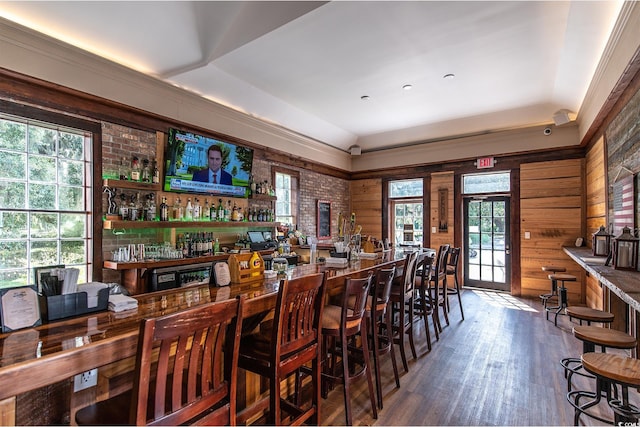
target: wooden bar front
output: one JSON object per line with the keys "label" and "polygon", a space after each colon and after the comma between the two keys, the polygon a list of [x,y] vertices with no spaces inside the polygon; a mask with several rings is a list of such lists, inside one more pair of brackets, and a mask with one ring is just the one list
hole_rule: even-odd
{"label": "wooden bar front", "polygon": [[[278,278],[264,281],[218,288],[204,285],[137,295],[138,309],[119,313],[107,311],[41,325],[37,327],[0,335],[1,358],[0,363],[0,415],[4,425],[15,424],[15,396],[68,379],[77,374],[135,356],[140,319],[167,314],[201,304],[233,298],[243,293],[247,298],[243,317],[250,321],[251,316],[260,315],[274,308],[279,284]],[[346,277],[360,277],[378,268],[402,264],[402,259],[386,261],[378,260],[360,260],[343,269],[336,269],[316,264],[298,266],[287,271],[289,279],[319,272],[327,272],[328,295],[340,294]]]}

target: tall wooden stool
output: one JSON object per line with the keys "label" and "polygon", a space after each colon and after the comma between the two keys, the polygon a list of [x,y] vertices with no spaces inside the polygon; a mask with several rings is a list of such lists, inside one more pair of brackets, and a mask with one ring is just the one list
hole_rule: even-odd
{"label": "tall wooden stool", "polygon": [[[557,283],[555,280],[551,280],[551,292],[549,293],[540,295],[541,300],[544,308],[546,308],[549,299],[558,297]],[[547,266],[542,266],[542,271],[547,272],[553,274],[567,272],[565,267],[554,266],[550,265],[545,265]]]}
{"label": "tall wooden stool", "polygon": [[554,325],[557,326],[557,318],[559,314],[561,314],[562,310],[568,306],[567,290],[565,286],[565,282],[573,282],[577,280],[576,276],[564,273],[555,273],[548,276],[551,281],[556,283],[560,282],[560,286],[557,288],[559,296],[558,306],[552,307],[545,307],[546,311],[546,317],[547,321],[549,312],[555,312]]}
{"label": "tall wooden stool", "polygon": [[596,322],[606,324],[613,322],[614,316],[612,313],[605,311],[582,306],[572,306],[566,308],[565,311],[566,315],[571,319],[579,319],[580,325],[584,324],[581,322],[585,321],[587,325],[591,325],[591,322]]}
{"label": "tall wooden stool", "polygon": [[[567,394],[567,400],[575,408],[574,425],[578,425],[580,415],[584,414],[599,421],[616,425],[622,425],[626,423],[637,424],[640,417],[640,408],[629,403],[628,392],[628,387],[640,388],[640,360],[629,357],[604,353],[585,353],[581,358],[584,369],[596,377],[596,392],[573,391]],[[603,392],[605,393],[607,401],[614,413],[614,420],[608,419],[598,416],[587,410],[599,403]],[[617,388],[618,384],[621,388],[620,398],[611,399],[612,389],[617,396]],[[580,405],[580,397],[594,397],[591,401]]]}
{"label": "tall wooden stool", "polygon": [[[583,354],[595,352],[596,346],[600,347],[602,352],[605,353],[607,348],[623,349],[630,350],[636,347],[636,339],[632,336],[620,331],[594,326],[577,326],[573,328],[573,333],[575,337],[583,342]],[[572,387],[572,375],[576,374],[592,378],[594,377],[582,371],[583,367],[580,358],[566,358],[561,361],[567,381],[567,391],[571,393]]]}

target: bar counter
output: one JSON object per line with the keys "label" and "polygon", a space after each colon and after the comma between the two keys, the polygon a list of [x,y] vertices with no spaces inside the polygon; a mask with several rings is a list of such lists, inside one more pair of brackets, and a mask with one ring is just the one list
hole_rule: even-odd
{"label": "bar counter", "polygon": [[568,255],[585,270],[589,274],[598,280],[631,308],[637,312],[640,312],[640,272],[613,269],[613,266],[604,266],[606,258],[593,256],[591,249],[582,247],[564,247],[563,250]]}
{"label": "bar counter", "polygon": [[[136,351],[139,324],[141,319],[167,314],[201,304],[233,298],[243,293],[247,297],[243,317],[248,318],[270,311],[275,305],[279,280],[275,279],[217,288],[206,285],[135,295],[139,305],[137,309],[118,313],[105,311],[75,318],[58,321],[31,328],[0,335],[0,401],[67,379],[77,374],[133,356]],[[346,268],[337,269],[318,264],[304,265],[288,269],[288,279],[320,272],[327,272],[328,295],[340,294],[346,277],[363,277],[376,268],[402,264],[403,258],[389,260],[362,260],[352,263]]]}

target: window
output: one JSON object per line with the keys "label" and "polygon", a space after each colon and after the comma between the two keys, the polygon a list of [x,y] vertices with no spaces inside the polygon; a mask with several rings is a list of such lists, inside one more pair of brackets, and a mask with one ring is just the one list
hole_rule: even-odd
{"label": "window", "polygon": [[499,193],[505,193],[510,192],[510,172],[502,172],[500,173],[468,174],[463,176],[463,185],[462,194],[476,194]]}
{"label": "window", "polygon": [[80,270],[79,282],[91,280],[91,183],[91,155],[92,137],[91,133],[66,128],[11,116],[0,115],[0,218],[0,287],[13,287],[33,284],[34,278],[31,272],[34,267],[63,264]]}
{"label": "window", "polygon": [[394,245],[421,245],[423,241],[423,179],[412,179],[410,180],[389,181],[389,197],[391,210],[392,238]]}
{"label": "window", "polygon": [[297,227],[298,209],[298,185],[299,175],[297,172],[274,168],[274,178],[277,201],[276,202],[276,216],[275,221],[284,224],[290,224],[293,228]]}

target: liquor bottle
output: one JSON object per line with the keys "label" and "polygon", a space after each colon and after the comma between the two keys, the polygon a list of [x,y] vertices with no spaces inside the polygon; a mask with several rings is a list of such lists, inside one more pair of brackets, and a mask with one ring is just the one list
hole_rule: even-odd
{"label": "liquor bottle", "polygon": [[202,211],[202,215],[201,216],[203,220],[210,220],[210,206],[207,198],[205,198],[205,202],[204,207]]}
{"label": "liquor bottle", "polygon": [[141,173],[139,161],[138,157],[134,156],[132,160],[131,179],[133,181],[140,181],[141,175]]}
{"label": "liquor bottle", "polygon": [[203,253],[203,242],[202,233],[197,233],[196,236],[196,256],[201,256]]}
{"label": "liquor bottle", "polygon": [[143,165],[141,175],[141,181],[147,183],[151,182],[151,173],[149,167],[149,162],[148,158],[143,160]]}
{"label": "liquor bottle", "polygon": [[166,197],[162,197],[162,202],[160,206],[160,221],[168,221],[169,219],[169,210],[168,206],[166,202]]}
{"label": "liquor bottle", "polygon": [[225,208],[225,212],[224,210],[225,216],[225,221],[229,222],[230,220],[231,222],[231,215],[232,211],[231,204],[231,200],[229,200],[227,201],[227,205]]}
{"label": "liquor bottle", "polygon": [[[146,220],[150,221],[154,221],[156,218],[156,209],[155,197],[154,193],[150,193],[147,197],[148,201],[147,214],[145,218]],[[167,208],[167,213],[168,211],[168,206]],[[166,203],[166,198],[165,201]]]}
{"label": "liquor bottle", "polygon": [[213,237],[211,232],[208,233],[207,242],[207,251],[208,255],[213,255]]}
{"label": "liquor bottle", "polygon": [[224,209],[222,199],[219,199],[219,204],[217,210],[217,221],[223,221],[224,219]]}
{"label": "liquor bottle", "polygon": [[128,205],[126,201],[126,196],[123,192],[120,196],[121,202],[119,211],[120,217],[124,220],[129,220],[129,212]]}
{"label": "liquor bottle", "polygon": [[251,195],[252,195],[256,194],[256,190],[257,186],[256,187],[256,182],[253,178],[253,174],[251,177],[251,184],[249,184],[251,189]]}
{"label": "liquor bottle", "polygon": [[137,221],[138,219],[139,214],[138,209],[136,205],[136,197],[135,195],[131,195],[129,206],[129,220],[133,221]]}
{"label": "liquor bottle", "polygon": [[160,181],[159,170],[157,166],[157,161],[155,158],[153,161],[152,184],[158,184]]}
{"label": "liquor bottle", "polygon": [[200,221],[201,217],[201,208],[198,197],[193,200],[195,200],[193,208],[193,220],[196,221]]}
{"label": "liquor bottle", "polygon": [[129,180],[129,172],[127,164],[126,159],[125,157],[122,157],[119,167],[119,179],[122,180]]}
{"label": "liquor bottle", "polygon": [[186,207],[185,212],[185,218],[183,218],[187,221],[193,221],[193,207],[191,202],[191,198],[188,198]]}
{"label": "liquor bottle", "polygon": [[216,237],[215,239],[214,246],[213,251],[214,249],[214,255],[220,252],[220,245],[219,238]]}
{"label": "liquor bottle", "polygon": [[237,206],[234,201],[233,209],[232,207],[231,220],[234,221],[239,221],[238,216],[238,210]]}
{"label": "liquor bottle", "polygon": [[209,217],[211,221],[217,221],[217,207],[215,206],[215,202],[214,200],[211,204],[209,213]]}

